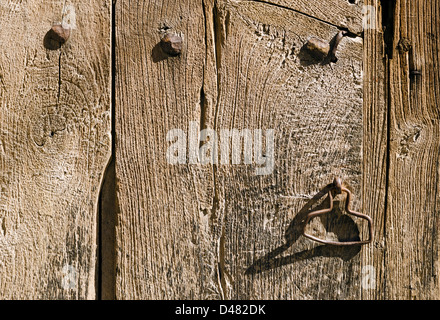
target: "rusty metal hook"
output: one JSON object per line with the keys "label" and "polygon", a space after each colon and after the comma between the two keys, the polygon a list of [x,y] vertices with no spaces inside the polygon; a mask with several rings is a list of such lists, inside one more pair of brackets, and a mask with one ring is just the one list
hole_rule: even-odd
{"label": "rusty metal hook", "polygon": [[[330,205],[329,208],[315,211],[309,213],[306,218],[304,223],[303,230],[303,235],[308,238],[317,242],[329,245],[340,246],[346,246],[361,245],[368,244],[372,242],[373,233],[372,220],[369,216],[350,210],[351,192],[347,188],[342,187],[342,180],[339,178],[335,178],[333,184],[328,192],[328,196],[330,201]],[[346,193],[346,203],[345,208],[348,214],[364,219],[368,221],[369,235],[368,240],[362,241],[341,242],[331,241],[324,240],[313,236],[306,233],[306,228],[309,222],[314,218],[321,215],[329,213],[333,211],[333,198],[332,191],[335,191],[336,194]]]}
{"label": "rusty metal hook", "polygon": [[336,56],[336,52],[337,54],[338,47],[341,41],[347,34],[347,32],[342,30],[340,31],[339,31],[334,40],[333,46],[329,53],[330,61],[334,63],[335,63],[339,60],[338,59]]}

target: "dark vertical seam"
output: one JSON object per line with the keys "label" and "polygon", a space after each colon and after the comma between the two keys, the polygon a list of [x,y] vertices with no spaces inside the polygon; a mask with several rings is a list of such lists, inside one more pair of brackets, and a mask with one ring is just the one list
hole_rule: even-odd
{"label": "dark vertical seam", "polygon": [[[115,107],[116,103],[116,85],[115,81],[116,73],[116,57],[115,53],[116,41],[116,24],[115,15],[116,0],[113,0],[111,10],[111,62],[110,66],[111,70],[111,93],[110,101],[111,123],[111,156],[107,165],[102,182],[101,187],[98,204],[98,215],[97,238],[98,245],[97,252],[97,265],[96,300],[108,300],[110,297],[104,297],[104,284],[108,286],[110,282],[112,287],[109,291],[115,293],[116,281],[115,270],[104,270],[104,269],[116,267],[116,265],[103,264],[103,253],[105,249],[107,254],[112,249],[113,264],[115,263],[116,251],[116,246],[110,247],[112,243],[105,244],[103,228],[106,216],[108,219],[108,213],[104,218],[103,209],[103,201],[111,196],[116,197],[116,183],[112,184],[110,179],[114,180],[115,153],[116,149],[115,139],[116,113]],[[114,238],[116,225],[112,224],[111,226]],[[111,274],[112,279],[104,279],[104,272],[107,277]],[[116,209],[110,213],[116,215]],[[108,204],[104,209],[108,211]],[[111,193],[109,196],[109,188]],[[113,217],[115,222],[116,217]],[[117,297],[111,297],[114,299]]]}
{"label": "dark vertical seam", "polygon": [[[387,232],[386,228],[388,213],[390,179],[391,161],[391,110],[392,106],[391,101],[391,70],[390,63],[393,58],[394,42],[395,16],[396,0],[381,0],[380,4],[382,11],[382,21],[383,39],[385,47],[385,72],[386,90],[387,122],[386,124],[387,136],[386,172],[384,210],[384,224],[383,231],[384,243],[383,264],[385,270],[386,268],[387,238]],[[384,269],[383,289],[384,293],[384,298],[386,298],[387,284],[387,277]]]}
{"label": "dark vertical seam", "polygon": [[[221,52],[223,41],[220,26],[219,3],[215,0],[213,4],[212,15],[213,30],[214,34],[213,39],[213,43],[215,56],[216,74],[217,96],[214,112],[214,118],[213,122],[214,130],[217,130],[219,108],[221,92],[220,74],[221,62]],[[217,269],[218,283],[221,296],[223,300],[227,299],[227,292],[225,276],[226,276],[224,262],[224,216],[221,222],[219,222],[221,230],[218,245],[218,261]],[[214,193],[211,212],[211,219],[218,218],[219,204],[219,198],[217,180],[218,168],[216,163],[213,163],[213,177]]]}
{"label": "dark vertical seam", "polygon": [[[391,145],[391,126],[390,122],[391,118],[391,101],[390,78],[390,66],[389,59],[387,58],[385,71],[386,73],[386,86],[387,94],[386,92],[387,102],[386,104],[387,108],[387,120],[386,124],[387,136],[387,141],[386,145],[387,149],[386,154],[386,164],[385,183],[384,216],[383,231],[384,243],[383,264],[385,269],[386,267],[387,239],[387,217],[388,213],[389,193],[390,179]],[[383,282],[384,299],[386,296],[386,291],[387,279],[385,271],[384,273],[384,284]]]}
{"label": "dark vertical seam", "polygon": [[[98,199],[98,215],[97,220],[98,218],[97,228],[96,233],[97,231],[97,240],[98,244],[97,249],[97,257],[96,278],[97,276],[96,285],[96,300],[101,300],[102,294],[102,242],[101,231],[102,221],[102,217],[101,210],[102,212],[101,199],[101,194],[100,194]],[[103,182],[105,178],[106,177],[103,177]]]}

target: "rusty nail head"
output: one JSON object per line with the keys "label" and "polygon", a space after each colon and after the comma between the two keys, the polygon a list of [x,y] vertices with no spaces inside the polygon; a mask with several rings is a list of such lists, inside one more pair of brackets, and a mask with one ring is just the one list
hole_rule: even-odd
{"label": "rusty nail head", "polygon": [[306,49],[312,54],[314,58],[321,60],[325,58],[328,54],[330,50],[330,47],[328,43],[314,37],[313,37],[311,38],[310,38],[306,45]]}
{"label": "rusty nail head", "polygon": [[341,178],[337,177],[335,177],[333,183],[333,187],[334,187],[337,194],[341,194],[342,192],[342,182]]}
{"label": "rusty nail head", "polygon": [[63,25],[56,24],[58,25],[53,25],[50,31],[49,32],[49,38],[54,41],[58,42],[59,44],[63,44],[69,39],[70,35],[70,29],[67,29],[62,26]]}
{"label": "rusty nail head", "polygon": [[419,70],[411,70],[410,73],[411,76],[421,76],[422,74],[423,73]]}
{"label": "rusty nail head", "polygon": [[183,40],[180,36],[173,34],[166,34],[161,40],[160,45],[163,51],[168,54],[174,56],[176,56],[180,54],[182,50],[183,44]]}
{"label": "rusty nail head", "polygon": [[335,64],[338,60],[336,56],[338,47],[342,39],[347,35],[347,31],[341,30],[330,44],[323,41],[314,37],[310,39],[307,43],[305,47],[312,55],[315,58],[320,60],[327,59]]}

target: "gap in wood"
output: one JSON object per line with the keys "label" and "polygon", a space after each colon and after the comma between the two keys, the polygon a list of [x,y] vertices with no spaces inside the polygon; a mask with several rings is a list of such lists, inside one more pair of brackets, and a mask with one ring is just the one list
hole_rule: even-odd
{"label": "gap in wood", "polygon": [[395,20],[395,16],[396,0],[382,0],[380,1],[382,12],[382,30],[384,33],[385,51],[388,59],[393,59],[393,50],[394,36]]}
{"label": "gap in wood", "polygon": [[116,183],[115,158],[116,151],[115,146],[115,94],[116,90],[115,79],[115,68],[116,64],[115,47],[116,40],[115,9],[115,2],[112,3],[111,40],[111,118],[112,126],[111,130],[112,138],[112,154],[110,162],[105,172],[99,198],[97,235],[98,249],[96,297],[97,300],[116,300],[116,231],[117,217],[119,205],[117,199]]}
{"label": "gap in wood", "polygon": [[[386,130],[387,142],[386,167],[385,171],[386,175],[385,180],[384,219],[383,227],[384,247],[387,247],[386,238],[387,240],[387,226],[386,224],[387,220],[389,196],[390,171],[391,155],[391,106],[391,77],[390,60],[393,60],[395,20],[396,0],[381,0],[380,4],[382,12],[382,24],[383,38],[385,50],[385,91],[386,102],[387,124]],[[384,296],[386,296],[387,280],[385,276],[383,280]],[[383,257],[384,265],[386,265],[386,248],[383,252]]]}
{"label": "gap in wood", "polygon": [[116,297],[115,289],[116,279],[116,227],[118,206],[116,194],[115,167],[114,157],[108,167],[104,179],[99,200],[98,251],[97,300],[114,300]]}

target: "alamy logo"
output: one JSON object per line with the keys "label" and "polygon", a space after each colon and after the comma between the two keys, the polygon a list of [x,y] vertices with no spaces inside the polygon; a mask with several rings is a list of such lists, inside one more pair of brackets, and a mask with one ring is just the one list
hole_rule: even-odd
{"label": "alamy logo", "polygon": [[362,10],[363,18],[362,22],[363,28],[364,30],[373,29],[373,30],[377,29],[377,14],[375,6],[368,5],[364,5]]}
{"label": "alamy logo", "polygon": [[72,290],[76,289],[76,285],[77,281],[78,278],[76,269],[74,266],[65,264],[62,269],[62,273],[64,276],[61,281],[61,287],[66,290]]}
{"label": "alamy logo", "polygon": [[72,30],[76,29],[76,18],[75,7],[72,5],[67,5],[63,7],[62,12],[62,20],[61,24],[63,28]]}
{"label": "alamy logo", "polygon": [[255,175],[267,175],[273,173],[274,163],[274,129],[265,130],[263,136],[263,130],[259,129],[252,130],[248,129],[221,129],[218,133],[212,129],[205,129],[200,131],[198,122],[190,122],[188,134],[183,129],[173,129],[168,132],[166,137],[167,141],[173,143],[168,147],[166,156],[169,164],[175,165],[180,164],[223,165],[256,164]]}

